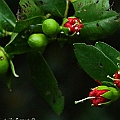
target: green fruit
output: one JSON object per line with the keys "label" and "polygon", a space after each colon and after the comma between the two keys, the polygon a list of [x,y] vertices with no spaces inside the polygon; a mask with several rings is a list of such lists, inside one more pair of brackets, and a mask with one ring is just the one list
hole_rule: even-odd
{"label": "green fruit", "polygon": [[45,34],[52,37],[57,35],[60,31],[60,27],[58,23],[53,19],[47,19],[43,22],[42,26],[42,29]]}
{"label": "green fruit", "polygon": [[4,50],[4,49],[0,47],[0,76],[5,74],[8,70],[9,66],[9,62],[7,56],[7,55]]}
{"label": "green fruit", "polygon": [[45,47],[47,44],[48,43],[47,38],[44,34],[38,33],[39,34],[34,34],[30,35],[28,39],[28,43],[31,48],[38,48]]}

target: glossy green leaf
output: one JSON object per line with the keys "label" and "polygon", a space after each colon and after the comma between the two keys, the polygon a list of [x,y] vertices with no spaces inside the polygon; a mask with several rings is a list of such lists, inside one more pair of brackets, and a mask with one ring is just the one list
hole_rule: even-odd
{"label": "glossy green leaf", "polygon": [[0,0],[0,31],[4,30],[3,29],[7,31],[12,31],[14,28],[16,21],[16,19],[14,15],[8,6],[5,2],[4,0]]}
{"label": "glossy green leaf", "polygon": [[42,3],[42,9],[48,13],[52,13],[50,14],[61,17],[64,17],[65,12],[66,8],[66,0],[40,0]]}
{"label": "glossy green leaf", "polygon": [[74,2],[73,1],[73,5],[76,11],[75,12],[75,16],[81,19],[84,25],[84,27],[81,31],[81,34],[79,34],[85,38],[83,39],[87,39],[94,40],[101,39],[107,37],[107,36],[112,34],[117,30],[120,28],[120,17],[118,13],[110,9],[109,0],[78,0]]}
{"label": "glossy green leaf", "polygon": [[33,53],[28,53],[28,61],[30,66],[30,70],[31,76],[32,81],[40,93],[40,94],[47,102],[55,112],[56,112],[59,116],[62,111],[63,111],[64,105],[64,98],[61,93],[58,87],[58,84],[54,76],[46,62],[42,55],[38,52],[31,52]]}
{"label": "glossy green leaf", "polygon": [[[77,59],[79,64],[83,69],[84,70],[85,70],[87,74],[91,76],[94,80],[98,80],[102,82],[105,81],[112,82],[112,80],[108,78],[107,79],[107,75],[113,76],[113,75],[118,68],[117,66],[108,55],[104,54],[104,50],[102,53],[102,50],[101,50],[96,47],[91,45],[87,45],[83,43],[79,43],[77,44],[78,43],[74,44],[75,50],[75,55]],[[113,51],[111,50],[109,51],[107,52],[109,52]]]}
{"label": "glossy green leaf", "polygon": [[109,58],[113,61],[116,66],[117,66],[120,61],[117,59],[120,55],[120,52],[116,50],[116,49],[109,45],[103,42],[96,42],[95,47],[96,47],[101,51]]}

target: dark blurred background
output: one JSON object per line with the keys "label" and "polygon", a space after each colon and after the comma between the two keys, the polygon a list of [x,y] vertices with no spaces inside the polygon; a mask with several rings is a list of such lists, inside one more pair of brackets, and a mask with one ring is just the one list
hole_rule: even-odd
{"label": "dark blurred background", "polygon": [[[19,55],[15,57],[13,61],[15,65],[16,71],[20,76],[19,78],[14,78],[12,81],[12,91],[11,93],[3,82],[0,83],[0,118],[7,120],[10,120],[10,118],[19,118],[29,120],[29,118],[35,118],[35,120],[97,120],[119,120],[120,118],[120,99],[119,99],[115,102],[107,107],[102,108],[92,107],[91,108],[91,104],[89,100],[79,104],[75,105],[73,101],[78,100],[87,97],[90,90],[90,88],[96,87],[98,84],[94,82],[94,80],[89,77],[78,65],[77,61],[74,56],[73,47],[71,44],[67,44],[62,48],[60,48],[59,43],[55,42],[48,45],[46,50],[43,55],[47,61],[51,68],[58,82],[59,87],[62,92],[64,97],[65,97],[65,107],[62,114],[59,116],[56,115],[46,103],[32,83],[29,76],[26,58],[25,54]],[[107,43],[115,48],[119,51],[120,51],[120,31],[117,31],[116,33],[110,36],[109,35],[106,39],[100,40]],[[18,8],[18,4],[19,0],[5,0],[8,4],[12,11],[16,14]],[[119,0],[115,0],[113,1],[115,2],[113,8],[115,10],[120,13],[120,2]],[[109,0],[112,4],[113,0]],[[7,38],[3,38],[5,39],[9,39],[8,36]]]}

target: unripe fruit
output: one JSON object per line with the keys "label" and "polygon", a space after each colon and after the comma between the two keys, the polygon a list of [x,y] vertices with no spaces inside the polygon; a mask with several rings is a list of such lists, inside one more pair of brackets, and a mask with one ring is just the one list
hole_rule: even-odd
{"label": "unripe fruit", "polygon": [[60,27],[58,23],[53,19],[46,19],[43,23],[42,25],[42,29],[45,34],[51,37],[56,36],[60,31]]}
{"label": "unripe fruit", "polygon": [[9,62],[7,56],[4,51],[4,49],[0,47],[0,77],[5,74],[8,70],[9,66]]}
{"label": "unripe fruit", "polygon": [[34,34],[30,35],[28,39],[28,43],[31,48],[38,48],[45,47],[47,44],[48,43],[47,38],[44,34],[38,33],[40,34]]}

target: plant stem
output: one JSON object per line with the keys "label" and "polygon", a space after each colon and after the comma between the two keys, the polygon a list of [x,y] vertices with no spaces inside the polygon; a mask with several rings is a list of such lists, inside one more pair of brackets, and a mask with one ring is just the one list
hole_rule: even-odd
{"label": "plant stem", "polygon": [[68,11],[69,7],[69,0],[66,0],[66,9],[64,15],[65,18],[67,18]]}

